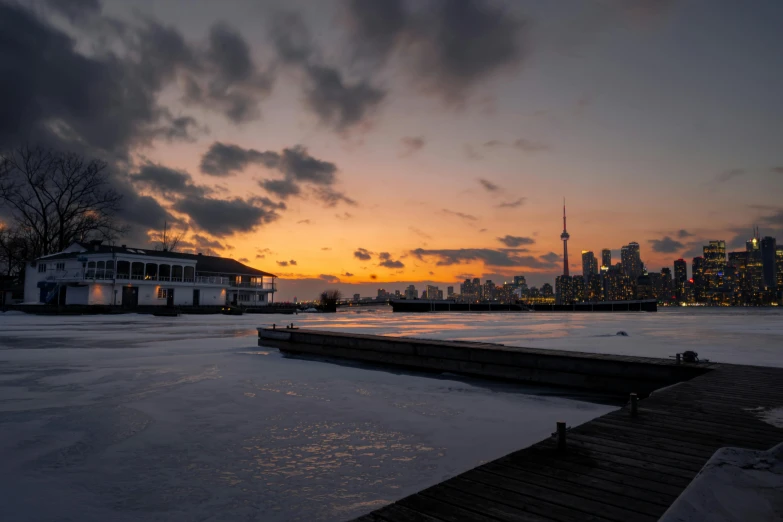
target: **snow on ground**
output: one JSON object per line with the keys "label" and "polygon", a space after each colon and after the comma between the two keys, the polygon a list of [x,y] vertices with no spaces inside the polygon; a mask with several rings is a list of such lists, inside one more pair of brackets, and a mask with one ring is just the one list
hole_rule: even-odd
{"label": "snow on ground", "polygon": [[[40,317],[12,313],[0,314],[0,510],[2,522],[37,521],[347,520],[550,435],[558,419],[576,425],[614,409],[601,397],[585,394],[566,397],[552,390],[395,371],[362,366],[282,357],[277,350],[258,348],[255,327],[263,323],[308,320],[323,326],[323,316],[190,316],[163,318],[141,315],[67,317]],[[362,324],[363,316],[333,314],[335,324],[349,318],[352,325]],[[386,320],[405,323],[404,319],[387,314]]]}
{"label": "snow on ground", "polygon": [[559,419],[574,426],[612,410],[603,397],[444,376],[434,376],[354,365],[282,357],[277,350],[257,347],[256,327],[274,323],[366,333],[497,342],[513,345],[664,357],[689,348],[714,361],[783,366],[783,314],[776,310],[668,310],[653,314],[397,314],[361,308],[333,314],[156,317],[141,315],[64,317],[38,317],[15,313],[0,314],[0,520],[13,521],[346,520],[548,436]]}

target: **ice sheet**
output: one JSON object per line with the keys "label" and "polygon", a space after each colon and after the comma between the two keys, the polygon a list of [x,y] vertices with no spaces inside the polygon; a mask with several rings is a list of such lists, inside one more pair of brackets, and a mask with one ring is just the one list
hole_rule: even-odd
{"label": "ice sheet", "polygon": [[432,334],[442,330],[419,319],[379,314],[339,314],[328,316],[188,316],[165,318],[140,315],[67,317],[40,317],[18,314],[0,314],[0,490],[3,521],[302,520],[339,520],[351,518],[549,436],[559,419],[576,426],[615,407],[553,395],[551,390],[376,369],[363,366],[284,358],[277,350],[258,348],[255,327],[270,322],[392,333]]}

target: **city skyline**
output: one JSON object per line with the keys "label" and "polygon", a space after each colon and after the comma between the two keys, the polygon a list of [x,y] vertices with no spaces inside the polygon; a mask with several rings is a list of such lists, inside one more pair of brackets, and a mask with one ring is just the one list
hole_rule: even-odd
{"label": "city skyline", "polygon": [[[364,2],[284,0],[209,2],[108,0],[76,3],[36,0],[22,4],[0,0],[0,28],[7,37],[0,44],[1,67],[13,78],[5,100],[10,112],[0,124],[1,148],[27,143],[58,147],[106,161],[124,205],[119,217],[130,229],[120,242],[145,247],[165,224],[185,234],[180,248],[228,256],[281,277],[280,299],[311,299],[327,287],[366,294],[376,287],[458,283],[466,275],[501,282],[523,272],[532,284],[552,283],[563,267],[559,208],[564,196],[568,204],[569,272],[581,272],[581,251],[609,248],[616,260],[623,245],[637,240],[647,266],[658,270],[680,257],[691,260],[710,239],[723,238],[729,250],[742,247],[755,223],[764,235],[783,238],[783,123],[783,70],[778,67],[783,3],[759,0],[750,8],[735,2],[585,2],[576,7],[553,2],[515,1],[413,2],[387,0],[380,18]],[[7,208],[0,208],[0,222],[8,223]]]}

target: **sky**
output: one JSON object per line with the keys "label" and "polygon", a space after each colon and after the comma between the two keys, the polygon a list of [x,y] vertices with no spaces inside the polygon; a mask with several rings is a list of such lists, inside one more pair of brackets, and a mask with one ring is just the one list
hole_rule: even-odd
{"label": "sky", "polygon": [[754,226],[783,242],[783,30],[783,3],[773,0],[604,0],[561,2],[482,0],[221,1],[153,0],[0,0],[0,148],[29,143],[56,146],[108,161],[116,189],[124,195],[120,218],[131,227],[121,242],[145,247],[164,222],[185,234],[180,248],[229,256],[281,277],[277,299],[311,299],[328,287],[353,295],[434,283],[443,288],[470,277],[490,278],[497,284],[523,274],[533,286],[552,282],[562,271],[562,209],[567,205],[571,273],[581,273],[581,251],[611,248],[617,260],[621,246],[636,240],[647,268],[657,271],[679,257],[694,258],[708,240],[725,239],[730,249],[742,249]]}

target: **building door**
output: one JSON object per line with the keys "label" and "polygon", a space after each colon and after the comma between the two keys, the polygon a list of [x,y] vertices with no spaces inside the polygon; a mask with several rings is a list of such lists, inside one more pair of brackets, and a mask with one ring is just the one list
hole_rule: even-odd
{"label": "building door", "polygon": [[173,307],[174,305],[174,288],[170,288],[166,290],[167,307]]}
{"label": "building door", "polygon": [[136,308],[138,305],[138,287],[123,286],[122,291],[122,307],[130,309],[131,308]]}
{"label": "building door", "polygon": [[193,292],[193,306],[199,306],[200,304],[200,289],[194,289]]}

